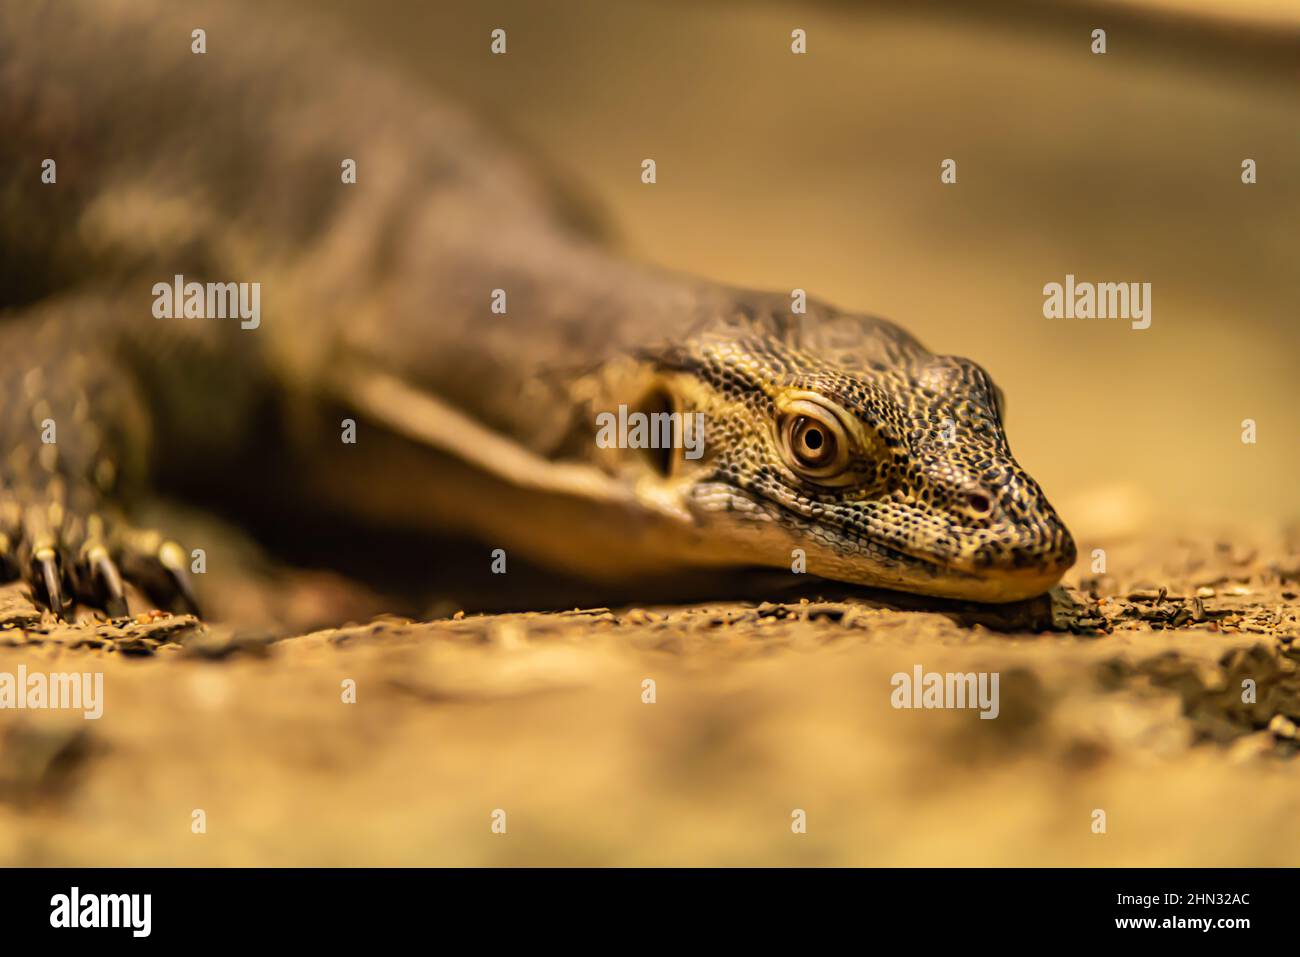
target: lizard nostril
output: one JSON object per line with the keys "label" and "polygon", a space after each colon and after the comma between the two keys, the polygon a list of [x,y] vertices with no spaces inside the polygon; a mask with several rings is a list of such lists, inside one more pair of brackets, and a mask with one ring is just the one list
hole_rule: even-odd
{"label": "lizard nostril", "polygon": [[976,517],[981,518],[986,517],[991,513],[992,507],[992,503],[989,496],[981,492],[971,492],[965,494],[965,503],[972,514]]}

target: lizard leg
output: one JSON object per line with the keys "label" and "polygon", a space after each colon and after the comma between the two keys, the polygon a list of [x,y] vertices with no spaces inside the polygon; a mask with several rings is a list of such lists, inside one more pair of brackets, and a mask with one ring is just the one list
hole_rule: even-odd
{"label": "lizard leg", "polygon": [[0,580],[23,580],[37,602],[64,618],[79,604],[118,618],[129,613],[127,583],[134,585],[161,608],[197,613],[198,605],[186,570],[183,549],[157,531],[137,528],[128,521],[130,499],[145,491],[152,425],[137,383],[127,364],[117,361],[111,343],[113,306],[91,296],[34,305],[24,314],[0,319]]}

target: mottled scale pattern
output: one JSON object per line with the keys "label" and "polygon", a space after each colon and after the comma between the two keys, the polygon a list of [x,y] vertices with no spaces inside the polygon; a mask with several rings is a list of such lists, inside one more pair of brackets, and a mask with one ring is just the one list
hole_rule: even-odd
{"label": "mottled scale pattern", "polygon": [[[897,325],[874,317],[848,314],[812,302],[803,316],[792,313],[788,298],[750,296],[732,311],[701,324],[684,343],[668,348],[660,361],[709,385],[698,405],[706,414],[712,478],[704,481],[697,502],[708,511],[743,515],[750,523],[784,528],[792,548],[805,539],[821,542],[837,577],[994,601],[1034,593],[1054,582],[1076,559],[1075,543],[1038,484],[1016,463],[1003,430],[1001,394],[983,367],[963,357],[931,354]],[[843,468],[829,481],[806,477],[782,445],[779,404],[790,393],[815,396],[850,426],[841,433],[848,447]]]}

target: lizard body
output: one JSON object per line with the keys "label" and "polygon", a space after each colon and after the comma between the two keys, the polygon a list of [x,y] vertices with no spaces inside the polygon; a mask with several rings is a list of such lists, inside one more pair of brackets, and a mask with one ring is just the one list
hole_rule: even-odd
{"label": "lizard body", "polygon": [[[162,471],[190,471],[271,491],[275,472],[302,478],[288,494],[367,521],[435,530],[459,529],[586,576],[622,578],[687,567],[790,566],[795,548],[821,577],[937,595],[1005,602],[1045,591],[1074,560],[1074,543],[1037,485],[1014,461],[1002,429],[1000,397],[985,371],[967,359],[932,354],[893,323],[816,304],[793,316],[788,297],[725,287],[625,262],[577,227],[526,164],[457,112],[339,50],[328,35],[287,36],[218,6],[181,18],[150,2],[6,4],[0,14],[0,519],[0,568],[29,579],[37,596],[59,611],[73,598],[121,612],[121,574],[190,603],[178,548],[120,517]],[[177,275],[199,282],[260,282],[262,315],[256,330],[231,320],[154,318],[150,288]],[[703,456],[597,446],[595,416],[622,407],[704,415]],[[213,52],[191,54],[189,32],[201,18]],[[360,422],[356,445],[339,441],[342,418]],[[357,160],[357,184],[340,182],[341,159]],[[506,315],[489,312],[492,290],[508,292]],[[41,183],[41,163],[57,157],[57,183]],[[57,442],[40,441],[46,423],[58,426]]]}

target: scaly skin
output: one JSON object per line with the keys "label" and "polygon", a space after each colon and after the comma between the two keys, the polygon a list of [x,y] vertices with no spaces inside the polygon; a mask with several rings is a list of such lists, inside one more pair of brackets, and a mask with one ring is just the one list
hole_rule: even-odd
{"label": "scaly skin", "polygon": [[961,357],[932,355],[893,323],[813,305],[807,316],[792,316],[785,297],[757,297],[662,359],[668,390],[713,423],[707,454],[699,464],[680,459],[687,505],[696,523],[742,548],[745,541],[771,565],[789,564],[792,548],[804,549],[809,569],[826,577],[926,594],[993,602],[1021,599],[1050,589],[1075,560],[1075,544],[1041,490],[1012,457],[1002,426],[1000,394],[983,368]]}
{"label": "scaly skin", "polygon": [[[932,355],[894,324],[809,303],[807,315],[791,316],[789,298],[735,290],[628,264],[581,230],[529,167],[456,112],[415,92],[399,77],[354,61],[325,31],[291,39],[220,4],[176,16],[168,4],[113,2],[4,4],[0,16],[0,573],[25,577],[37,598],[64,612],[72,601],[122,613],[122,578],[139,581],[164,604],[191,604],[179,546],[129,523],[132,507],[163,476],[185,474],[376,523],[465,532],[579,573],[619,579],[700,567],[791,566],[793,550],[803,549],[809,573],[845,581],[990,602],[1040,594],[1075,560],[1074,543],[1036,484],[1011,458],[992,381],[970,360]],[[705,454],[697,460],[596,447],[595,414],[619,406],[705,414]],[[187,280],[262,283],[262,325],[250,331],[229,320],[154,319],[151,286],[180,272]],[[209,31],[209,53],[191,54],[188,36],[197,24]],[[342,416],[360,422],[356,446],[338,442]],[[491,289],[508,291],[507,315],[489,312]],[[340,183],[341,159],[357,159],[358,183]],[[40,183],[43,158],[59,161],[57,184]]]}

